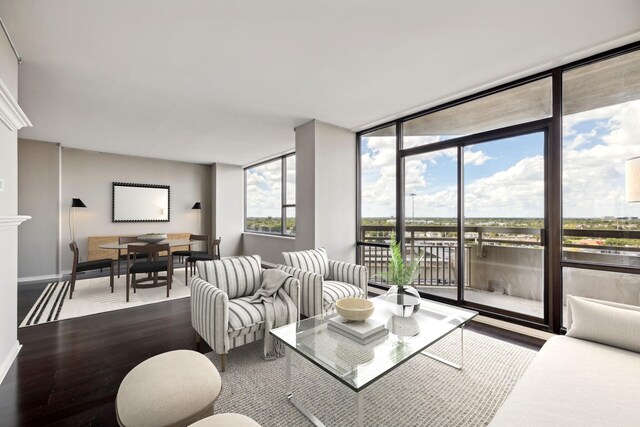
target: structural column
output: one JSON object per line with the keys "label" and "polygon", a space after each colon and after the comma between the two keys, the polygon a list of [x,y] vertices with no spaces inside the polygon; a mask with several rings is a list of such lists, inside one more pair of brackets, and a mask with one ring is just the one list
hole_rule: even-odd
{"label": "structural column", "polygon": [[313,120],[296,128],[296,251],[320,247],[326,248],[330,258],[355,263],[356,235],[356,140],[355,133],[345,129],[315,120]]}

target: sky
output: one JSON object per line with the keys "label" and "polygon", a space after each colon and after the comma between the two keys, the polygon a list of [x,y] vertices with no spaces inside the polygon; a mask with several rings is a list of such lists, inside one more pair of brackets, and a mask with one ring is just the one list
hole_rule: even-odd
{"label": "sky", "polygon": [[[640,205],[625,202],[625,160],[640,155],[640,100],[636,100],[563,117],[563,207],[564,217],[640,216]],[[523,217],[542,218],[544,211],[544,136],[540,133],[488,142],[465,148],[465,212],[468,217]],[[415,193],[415,217],[452,217],[456,215],[456,177],[457,159],[456,150],[452,149],[407,158],[405,164],[405,194]],[[362,143],[362,217],[389,217],[395,215],[395,145],[393,137],[364,137]],[[437,142],[443,138],[436,136],[412,137],[411,146]],[[411,217],[411,197],[407,196],[406,205],[407,216]]]}
{"label": "sky", "polygon": [[[640,216],[640,205],[625,202],[625,160],[640,155],[640,100],[636,100],[563,117],[563,210],[565,218]],[[543,217],[544,201],[544,141],[541,132],[523,136],[487,142],[465,148],[465,212],[468,217]],[[406,159],[405,194],[414,193],[415,217],[454,217],[456,213],[456,179],[457,157],[455,148],[411,157]],[[393,137],[362,137],[362,217],[389,217],[395,215],[395,143]],[[281,217],[281,165],[279,160],[247,170],[247,217]],[[288,200],[295,204],[295,157],[289,157],[287,176]],[[445,140],[444,136],[410,137],[408,145],[415,146]],[[407,196],[406,205],[407,216],[411,216],[411,197]]]}
{"label": "sky", "polygon": [[[271,162],[252,168],[247,169],[246,175],[247,197],[247,217],[281,217],[282,195],[282,168],[280,158],[275,161]],[[295,204],[295,156],[286,157],[287,165],[287,204]]]}

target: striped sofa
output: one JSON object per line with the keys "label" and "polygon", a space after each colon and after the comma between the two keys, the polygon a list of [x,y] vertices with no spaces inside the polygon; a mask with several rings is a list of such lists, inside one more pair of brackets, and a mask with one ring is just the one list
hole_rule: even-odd
{"label": "striped sofa", "polygon": [[278,268],[290,274],[299,280],[301,285],[300,292],[300,313],[309,317],[333,311],[337,300],[348,297],[367,298],[368,272],[366,267],[351,263],[329,260],[325,248],[305,251],[291,252],[282,252],[285,264],[278,265]]}
{"label": "striped sofa", "polygon": [[[259,255],[253,255],[221,260],[196,262],[197,274],[190,279],[191,297],[191,316],[192,324],[199,337],[202,337],[221,358],[221,371],[226,369],[226,354],[233,348],[262,339],[264,335],[265,307],[261,304],[253,304],[248,299],[261,287],[263,271],[261,267],[261,259]],[[292,277],[285,281],[283,288],[299,308],[299,280]]]}

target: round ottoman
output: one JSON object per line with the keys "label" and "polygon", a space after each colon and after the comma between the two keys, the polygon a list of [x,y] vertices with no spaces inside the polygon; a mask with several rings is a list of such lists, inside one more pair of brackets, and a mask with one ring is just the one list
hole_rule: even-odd
{"label": "round ottoman", "polygon": [[233,413],[222,413],[205,418],[191,425],[190,427],[261,427],[258,423],[245,415]]}
{"label": "round ottoman", "polygon": [[119,388],[116,399],[116,413],[119,425],[125,427],[162,427],[185,426],[213,414],[213,404],[221,391],[221,377],[211,361],[200,353],[188,350],[179,350],[158,355],[139,364],[126,375]]}

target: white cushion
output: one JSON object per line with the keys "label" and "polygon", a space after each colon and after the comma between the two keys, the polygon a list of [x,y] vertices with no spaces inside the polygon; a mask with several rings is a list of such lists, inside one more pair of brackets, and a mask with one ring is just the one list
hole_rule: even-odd
{"label": "white cushion", "polygon": [[116,399],[117,418],[121,426],[130,427],[156,427],[186,425],[213,413],[213,404],[221,391],[221,377],[211,361],[200,353],[188,350],[177,350],[155,356],[139,364],[126,375],[119,388]]}
{"label": "white cushion", "polygon": [[324,248],[311,250],[294,252],[284,252],[282,253],[285,265],[288,266],[322,275],[324,279],[328,279],[330,274],[327,252]]}
{"label": "white cushion", "polygon": [[365,298],[364,291],[360,288],[348,283],[342,282],[325,280],[323,283],[323,305],[326,312],[334,308],[335,302],[343,298],[353,297],[360,298]]}
{"label": "white cushion", "polygon": [[201,278],[212,284],[227,294],[230,299],[252,295],[261,287],[262,279],[261,259],[260,255],[251,255],[212,261],[200,261],[196,262],[198,274]]}
{"label": "white cushion", "polygon": [[640,311],[610,305],[569,295],[566,299],[571,310],[572,322],[571,326],[567,333],[567,336],[600,343],[640,353]]}
{"label": "white cushion", "polygon": [[[640,306],[634,305],[630,305],[617,302],[602,300],[595,299],[583,297],[574,296],[569,294],[567,297],[579,298],[583,300],[590,301],[609,306],[614,307],[622,308],[630,310],[640,311]],[[572,318],[571,307],[567,302],[566,306],[565,323],[567,329],[570,329],[572,325]]]}
{"label": "white cushion", "polygon": [[640,427],[640,386],[640,354],[579,339],[563,336],[556,336],[547,341],[516,385],[490,424],[490,427],[544,427],[551,426],[574,427],[596,426],[601,427]]}
{"label": "white cushion", "polygon": [[235,299],[229,301],[229,320],[228,333],[231,338],[257,331],[263,327],[266,317],[266,313],[264,304],[255,304],[251,302],[250,297],[243,297]]}

